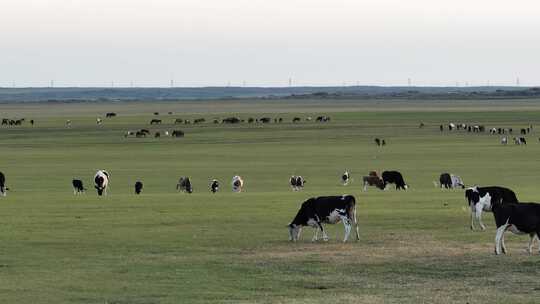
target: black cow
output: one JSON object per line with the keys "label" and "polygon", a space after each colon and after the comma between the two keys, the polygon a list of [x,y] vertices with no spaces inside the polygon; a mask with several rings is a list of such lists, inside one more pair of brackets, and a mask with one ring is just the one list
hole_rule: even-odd
{"label": "black cow", "polygon": [[294,176],[294,175],[290,178],[289,182],[294,192],[302,189],[303,188],[306,181],[305,180],[302,176]]}
{"label": "black cow", "polygon": [[294,123],[300,122],[301,120],[301,118],[299,117],[294,117],[292,121]]}
{"label": "black cow", "polygon": [[72,185],[74,190],[74,193],[75,195],[84,193],[86,190],[83,185],[83,183],[81,180],[77,179],[73,179],[72,181]]}
{"label": "black cow", "polygon": [[381,146],[381,140],[379,138],[375,138],[374,140],[377,146]]}
{"label": "black cow", "polygon": [[531,254],[532,252],[532,245],[535,237],[540,237],[540,204],[534,203],[524,203],[514,204],[516,203],[503,204],[500,199],[499,201],[493,201],[492,208],[497,228],[495,240],[495,254],[499,255],[501,252],[505,253],[507,252],[504,240],[504,232],[508,230],[515,234],[528,234],[530,238],[527,251]]}
{"label": "black cow", "polygon": [[299,239],[301,232],[303,226],[310,226],[314,228],[315,232],[312,241],[317,241],[319,230],[323,235],[323,240],[327,242],[328,238],[323,223],[334,224],[343,222],[345,229],[345,233],[343,242],[347,241],[354,224],[356,231],[356,239],[359,240],[359,231],[356,216],[356,201],[354,196],[350,195],[344,195],[342,196],[331,196],[310,198],[304,202],[302,204],[294,219],[288,226],[290,241],[296,241]]}
{"label": "black cow", "polygon": [[162,122],[162,120],[160,119],[152,119],[150,122],[151,126],[153,124],[161,124]]}
{"label": "black cow", "polygon": [[193,191],[190,179],[188,178],[190,177],[180,177],[180,178],[176,187],[177,191],[179,191],[186,192],[191,194]]}
{"label": "black cow", "polygon": [[175,124],[179,124],[183,123],[183,119],[179,118],[175,119],[175,123],[174,121]]}
{"label": "black cow", "polygon": [[173,132],[172,130],[171,136],[176,137],[184,137],[184,135],[185,135],[183,131],[179,130],[174,130]]}
{"label": "black cow", "polygon": [[194,124],[204,123],[205,121],[205,119],[203,118],[198,118],[200,119],[195,119],[194,122]]}
{"label": "black cow", "polygon": [[239,123],[240,123],[241,120],[239,118],[235,117],[230,117],[228,118],[222,119],[222,123],[234,124]]}
{"label": "black cow", "polygon": [[210,191],[213,193],[215,193],[219,191],[219,181],[215,179],[214,178],[211,182],[210,187]]}
{"label": "black cow", "polygon": [[1,171],[0,174],[0,195],[5,197],[7,194],[7,190],[9,190],[10,189],[5,186],[5,180],[6,182],[5,176]]}
{"label": "black cow", "polygon": [[449,173],[442,173],[440,176],[439,180],[441,189],[443,187],[447,189],[451,189],[452,187],[452,181],[451,177]]}
{"label": "black cow", "polygon": [[408,186],[405,182],[401,173],[397,171],[384,171],[382,174],[383,183],[385,188],[390,184],[395,184],[396,186],[396,190],[401,190],[399,189],[407,190]]}
{"label": "black cow", "polygon": [[264,118],[260,118],[259,121],[262,123],[270,123],[271,119],[272,118],[266,117],[262,117]]}
{"label": "black cow", "polygon": [[113,112],[108,112],[110,113],[106,113],[106,118],[110,118],[118,116],[117,115],[117,114]]}
{"label": "black cow", "polygon": [[513,203],[519,203],[515,193],[511,190],[507,188],[497,186],[481,187],[475,186],[467,189],[464,194],[471,211],[471,224],[470,226],[471,230],[475,230],[474,223],[474,219],[476,218],[482,230],[485,230],[485,226],[481,220],[482,211],[491,212],[493,202],[501,202],[502,204]]}
{"label": "black cow", "polygon": [[139,195],[142,191],[143,187],[143,183],[141,181],[137,181],[135,184],[134,189],[135,187],[135,194]]}

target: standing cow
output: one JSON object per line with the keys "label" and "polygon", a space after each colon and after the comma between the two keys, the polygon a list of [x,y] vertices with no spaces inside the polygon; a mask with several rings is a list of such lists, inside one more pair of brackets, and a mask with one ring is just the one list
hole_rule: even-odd
{"label": "standing cow", "polygon": [[350,173],[347,171],[346,171],[342,174],[341,179],[341,181],[344,186],[347,186],[349,184],[351,177],[350,178]]}
{"label": "standing cow", "polygon": [[447,173],[442,173],[439,178],[440,186],[441,188],[452,189],[459,187],[463,189],[465,188],[465,187],[462,180],[459,176]]}
{"label": "standing cow", "polygon": [[242,192],[243,187],[244,183],[243,179],[239,176],[237,175],[232,178],[231,186],[232,184],[232,191],[237,193]]}
{"label": "standing cow", "polygon": [[5,197],[7,194],[7,190],[9,190],[10,189],[5,186],[5,180],[6,182],[5,176],[1,171],[0,174],[0,195]]}
{"label": "standing cow", "polygon": [[107,189],[110,178],[110,177],[107,171],[103,170],[98,170],[95,175],[94,177],[95,187],[99,196],[102,196],[103,194],[107,195]]}
{"label": "standing cow", "polygon": [[302,176],[296,176],[292,175],[289,181],[293,191],[298,191],[302,189],[303,188],[306,181],[305,180]]}
{"label": "standing cow", "polygon": [[142,191],[143,187],[143,183],[141,181],[137,181],[134,186],[135,190],[135,194],[139,195]]}
{"label": "standing cow", "polygon": [[73,179],[72,182],[72,184],[74,192],[75,195],[84,193],[86,189],[84,188],[82,180],[77,179]]}
{"label": "standing cow", "polygon": [[190,179],[188,178],[190,177],[180,177],[180,178],[176,187],[177,189],[177,191],[181,191],[186,192],[191,194],[193,191]]}
{"label": "standing cow", "polygon": [[407,190],[408,186],[405,182],[401,173],[397,171],[384,171],[382,174],[382,178],[384,183],[385,189],[390,184],[395,184],[396,186],[396,190],[401,190],[399,189]]}
{"label": "standing cow", "polygon": [[215,193],[219,191],[219,181],[215,179],[213,179],[210,184],[210,191],[213,193]]}
{"label": "standing cow", "polygon": [[382,190],[386,187],[385,186],[383,179],[379,177],[376,171],[370,171],[368,176],[363,176],[363,191],[367,191],[367,186],[375,186],[380,189]]}
{"label": "standing cow", "polygon": [[485,225],[483,224],[481,216],[483,211],[490,212],[492,209],[493,202],[501,202],[502,204],[513,203],[519,203],[515,193],[511,190],[507,188],[497,186],[481,187],[475,186],[467,189],[465,192],[465,197],[470,208],[471,212],[471,222],[470,226],[471,230],[475,230],[474,223],[475,218],[476,218],[482,230],[485,230]]}
{"label": "standing cow", "polygon": [[347,241],[354,224],[356,231],[356,239],[359,240],[359,232],[358,223],[356,217],[356,201],[353,195],[344,195],[342,196],[331,196],[311,198],[303,202],[295,217],[288,226],[290,241],[297,241],[300,237],[301,231],[303,226],[310,226],[314,228],[315,232],[312,241],[317,241],[319,230],[323,235],[323,240],[327,242],[328,238],[323,223],[334,224],[342,221],[344,225],[345,231],[343,242]]}

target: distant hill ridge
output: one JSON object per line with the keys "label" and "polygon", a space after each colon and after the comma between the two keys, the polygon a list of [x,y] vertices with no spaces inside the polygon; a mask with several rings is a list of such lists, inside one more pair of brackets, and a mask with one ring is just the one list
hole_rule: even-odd
{"label": "distant hill ridge", "polygon": [[524,87],[498,87],[494,86],[472,87],[396,87],[374,86],[347,86],[343,87],[212,87],[190,88],[64,88],[0,88],[0,103],[27,102],[72,102],[95,101],[173,101],[183,100],[252,99],[365,99],[387,98],[426,99],[440,98],[449,99],[527,98],[540,97],[540,88]]}

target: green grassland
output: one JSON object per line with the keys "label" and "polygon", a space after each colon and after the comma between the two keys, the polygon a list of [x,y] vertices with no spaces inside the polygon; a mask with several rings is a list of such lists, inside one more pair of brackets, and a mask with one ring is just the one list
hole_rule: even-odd
{"label": "green grassland", "polygon": [[[374,102],[323,104],[319,102],[221,102],[179,103],[57,104],[1,105],[0,116],[35,118],[36,126],[0,127],[0,170],[6,174],[10,193],[0,200],[0,303],[445,303],[538,303],[540,294],[540,254],[526,255],[527,236],[507,235],[508,256],[493,255],[494,224],[491,213],[485,214],[486,232],[470,232],[469,217],[462,190],[442,190],[432,185],[442,171],[460,175],[466,184],[503,185],[514,189],[522,201],[539,201],[540,102],[472,102],[394,103]],[[290,244],[286,227],[303,201],[312,196],[347,194],[357,196],[361,241],[342,244],[343,225],[328,226],[330,242],[311,243],[311,229],[305,229],[303,241]],[[451,121],[517,128],[535,125],[527,146],[500,145],[498,135],[439,132],[439,124]],[[361,176],[372,170],[394,170],[401,171],[410,187],[409,191],[362,191]],[[89,189],[96,169],[107,169],[111,175],[109,196],[99,198],[91,188],[86,195],[73,196],[70,179],[81,178]],[[215,125],[211,120],[235,115],[247,117],[284,117],[285,123],[262,125]],[[125,131],[144,128],[156,131],[183,129],[186,138],[124,138]],[[195,190],[191,195],[174,191],[179,176],[190,176]],[[293,116],[314,117],[322,113],[333,117],[326,125],[313,122],[291,123]],[[287,179],[296,173],[308,179],[304,191],[291,192]],[[245,179],[245,193],[231,193],[230,178],[238,173]],[[201,125],[172,125],[176,117],[193,119],[203,117],[208,121]],[[339,175],[347,168],[355,180],[346,188],[339,183]],[[207,184],[214,177],[222,182],[221,192],[211,195]],[[113,110],[120,115],[96,126],[96,117]],[[165,124],[156,127],[148,124],[158,109]],[[133,195],[133,184],[140,179],[145,185],[142,196]],[[385,138],[387,147],[375,147],[374,137]],[[71,129],[63,126],[67,118],[73,121]]]}

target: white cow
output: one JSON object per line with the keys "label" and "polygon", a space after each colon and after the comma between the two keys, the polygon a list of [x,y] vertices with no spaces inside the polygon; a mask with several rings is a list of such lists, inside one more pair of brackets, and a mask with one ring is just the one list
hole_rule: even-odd
{"label": "white cow", "polygon": [[98,170],[95,175],[94,178],[95,183],[95,187],[97,191],[99,196],[103,195],[103,194],[107,195],[107,189],[110,177],[109,173],[107,171],[103,170]]}
{"label": "white cow", "polygon": [[243,187],[244,182],[242,178],[239,176],[237,175],[232,178],[232,188],[233,192],[241,192]]}

